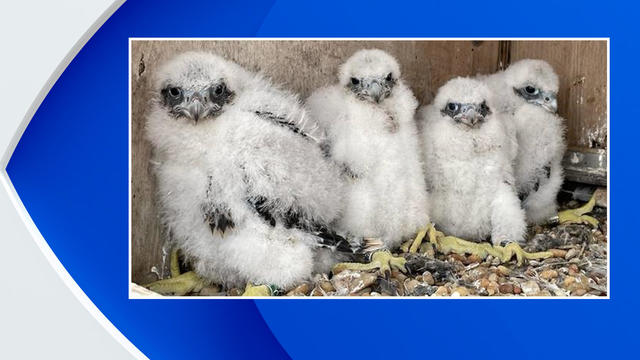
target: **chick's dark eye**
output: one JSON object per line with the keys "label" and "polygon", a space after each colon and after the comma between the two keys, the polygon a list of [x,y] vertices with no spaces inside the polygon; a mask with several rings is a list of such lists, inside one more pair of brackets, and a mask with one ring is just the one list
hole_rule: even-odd
{"label": "chick's dark eye", "polygon": [[353,77],[349,80],[351,80],[351,84],[356,85],[358,85],[360,83],[359,79],[358,79],[354,77]]}
{"label": "chick's dark eye", "polygon": [[169,94],[173,97],[178,97],[181,93],[181,89],[177,87],[173,87],[169,88]]}
{"label": "chick's dark eye", "polygon": [[392,73],[389,73],[386,78],[386,81],[392,81],[393,79]]}
{"label": "chick's dark eye", "polygon": [[530,94],[534,94],[538,91],[537,90],[535,87],[531,86],[526,86],[525,89],[526,92]]}
{"label": "chick's dark eye", "polygon": [[458,105],[454,103],[448,103],[447,105],[447,109],[451,111],[456,111],[458,109]]}
{"label": "chick's dark eye", "polygon": [[217,86],[216,87],[214,91],[214,94],[218,96],[223,94],[223,93],[225,89],[225,85],[224,84],[220,84]]}

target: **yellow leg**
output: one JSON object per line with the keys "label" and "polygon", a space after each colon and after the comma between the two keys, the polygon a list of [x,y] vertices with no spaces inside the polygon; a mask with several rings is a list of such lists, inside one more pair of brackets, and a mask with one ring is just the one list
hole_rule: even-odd
{"label": "yellow leg", "polygon": [[171,253],[170,262],[170,269],[171,277],[174,278],[179,276],[180,274],[179,254],[179,250],[177,249],[173,249]]}
{"label": "yellow leg", "polygon": [[339,263],[334,266],[332,270],[333,274],[336,274],[344,270],[367,271],[377,269],[383,274],[390,273],[392,268],[396,269],[402,272],[406,272],[405,264],[407,260],[402,257],[394,257],[388,250],[380,250],[373,253],[370,262],[365,264],[359,263]]}
{"label": "yellow leg", "polygon": [[504,247],[497,245],[494,246],[488,243],[477,243],[450,236],[446,236],[441,232],[437,231],[432,225],[427,229],[430,241],[442,253],[447,254],[452,252],[463,255],[468,254],[473,254],[484,260],[489,254],[499,259],[503,262],[508,262],[515,254],[518,266],[522,265],[525,259],[542,259],[554,256],[552,252],[543,252],[529,253],[525,251],[516,243],[509,243]]}
{"label": "yellow leg", "polygon": [[247,282],[244,293],[240,296],[271,296],[272,292],[270,287],[266,285],[258,285],[254,286],[253,284]]}
{"label": "yellow leg", "polygon": [[579,208],[562,211],[558,213],[558,220],[560,224],[588,224],[594,227],[598,227],[599,221],[596,219],[586,214],[591,212],[596,204],[595,193],[591,198],[586,204]]}
{"label": "yellow leg", "polygon": [[195,272],[191,271],[170,278],[156,281],[144,286],[150,290],[165,295],[186,295],[187,293],[200,291],[205,285],[205,281],[200,278]]}

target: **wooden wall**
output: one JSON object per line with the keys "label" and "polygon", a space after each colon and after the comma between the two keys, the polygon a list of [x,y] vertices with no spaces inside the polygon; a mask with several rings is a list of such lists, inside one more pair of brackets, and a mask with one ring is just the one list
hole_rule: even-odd
{"label": "wooden wall", "polygon": [[571,147],[606,148],[607,132],[607,77],[606,41],[235,41],[151,41],[135,40],[131,45],[132,138],[132,281],[143,284],[158,278],[153,268],[162,276],[167,272],[163,262],[163,246],[166,236],[157,219],[154,197],[155,183],[149,163],[151,148],[143,136],[144,118],[150,95],[149,86],[152,75],[159,65],[178,53],[191,50],[202,50],[215,52],[252,70],[261,70],[275,81],[298,93],[304,98],[316,88],[336,82],[336,69],[352,53],[363,48],[380,48],[394,54],[400,63],[404,78],[411,87],[421,104],[429,104],[439,87],[452,77],[494,72],[521,58],[538,58],[546,60],[556,69],[561,80],[559,99],[559,112],[567,121],[568,130],[567,139]]}

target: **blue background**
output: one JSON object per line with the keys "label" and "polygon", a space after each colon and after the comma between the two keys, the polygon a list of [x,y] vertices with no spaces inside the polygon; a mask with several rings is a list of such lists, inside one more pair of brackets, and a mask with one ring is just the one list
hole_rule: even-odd
{"label": "blue background", "polygon": [[[513,356],[521,358],[568,358],[637,357],[638,312],[635,231],[627,225],[634,215],[631,203],[637,199],[623,197],[624,191],[635,192],[636,186],[623,172],[634,164],[637,127],[637,5],[585,1],[566,3],[508,1],[501,3],[460,1],[437,4],[369,1],[364,4],[290,1],[265,2],[193,1],[186,2],[168,1],[127,1],[94,35],[59,78],[29,124],[6,169],[32,219],[66,269],[94,303],[132,343],[152,359],[211,358],[243,358],[408,357],[423,358],[458,357],[491,358]],[[436,300],[313,300],[230,300],[128,300],[128,37],[226,37],[279,36],[358,37],[543,37],[597,36],[611,38],[611,234],[611,300]]]}

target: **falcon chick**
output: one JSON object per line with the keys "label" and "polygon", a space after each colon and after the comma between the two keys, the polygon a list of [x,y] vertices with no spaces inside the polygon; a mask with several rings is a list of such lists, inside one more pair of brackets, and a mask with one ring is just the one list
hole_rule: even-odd
{"label": "falcon chick", "polygon": [[430,192],[431,216],[434,223],[446,233],[471,240],[480,241],[491,237],[492,244],[499,245],[504,242],[522,242],[526,228],[524,214],[514,188],[511,162],[509,139],[502,123],[494,110],[490,91],[482,82],[467,78],[454,78],[440,88],[432,104],[421,109],[419,117],[422,122],[422,137],[425,157],[427,186]]}
{"label": "falcon chick", "polygon": [[337,227],[352,236],[375,239],[379,248],[392,249],[409,237],[414,235],[428,224],[427,193],[422,171],[417,132],[414,117],[417,101],[402,79],[399,65],[395,58],[382,50],[370,49],[356,52],[339,69],[338,84],[316,90],[307,100],[308,109],[326,134],[325,151],[341,168],[346,181],[345,208]]}
{"label": "falcon chick", "polygon": [[557,94],[559,86],[558,76],[547,62],[540,60],[525,59],[514,63],[505,70],[482,78],[500,101],[496,109],[514,134],[517,141],[517,153],[514,163],[515,185],[525,211],[528,222],[536,224],[545,222],[557,214],[557,195],[563,183],[563,170],[561,164],[566,147],[564,140],[564,120],[556,114],[557,108]]}
{"label": "falcon chick", "polygon": [[297,97],[276,87],[259,74],[252,73],[229,61],[209,53],[186,53],[176,57],[159,70],[155,87],[155,96],[146,124],[147,137],[153,146],[161,217],[177,247],[193,265],[195,273],[188,273],[152,284],[151,288],[162,292],[187,293],[210,281],[234,288],[247,282],[287,288],[310,277],[314,271],[326,271],[334,260],[322,246],[348,251],[350,246],[340,237],[328,230],[331,223],[339,216],[342,193],[339,170],[325,158],[319,146],[318,128],[310,119]]}

